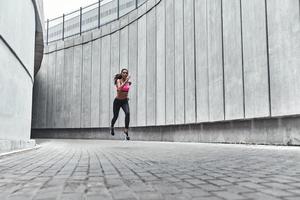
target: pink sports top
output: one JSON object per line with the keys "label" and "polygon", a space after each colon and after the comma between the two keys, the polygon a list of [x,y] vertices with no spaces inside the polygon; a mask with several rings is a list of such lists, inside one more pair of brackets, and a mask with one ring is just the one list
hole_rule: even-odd
{"label": "pink sports top", "polygon": [[121,91],[126,92],[128,92],[130,88],[130,84],[128,81],[121,89]]}

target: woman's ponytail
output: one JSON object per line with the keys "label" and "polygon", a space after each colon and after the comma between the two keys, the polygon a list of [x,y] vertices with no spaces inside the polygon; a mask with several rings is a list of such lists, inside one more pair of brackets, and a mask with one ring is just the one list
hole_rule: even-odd
{"label": "woman's ponytail", "polygon": [[121,73],[115,75],[114,80],[114,84],[116,85],[117,84],[117,80],[120,79],[122,79],[122,74],[124,70],[129,71],[125,68],[124,67],[121,71]]}
{"label": "woman's ponytail", "polygon": [[116,74],[114,78],[114,84],[116,85],[117,84],[117,80],[122,78],[122,75],[120,74]]}

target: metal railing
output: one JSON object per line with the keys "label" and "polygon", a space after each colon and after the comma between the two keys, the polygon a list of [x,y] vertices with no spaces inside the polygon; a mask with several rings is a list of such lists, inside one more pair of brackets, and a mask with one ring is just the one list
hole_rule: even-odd
{"label": "metal railing", "polygon": [[137,8],[148,0],[112,0],[110,1],[98,0],[98,2],[85,7],[80,7],[80,9],[74,11],[63,15],[59,17],[46,21],[45,42],[47,45],[52,42],[65,39],[72,36],[79,35],[87,31],[101,27],[101,26],[118,19],[124,15]]}

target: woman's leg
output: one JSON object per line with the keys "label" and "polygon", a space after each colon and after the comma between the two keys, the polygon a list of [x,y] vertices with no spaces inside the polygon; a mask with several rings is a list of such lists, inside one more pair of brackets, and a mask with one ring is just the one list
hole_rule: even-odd
{"label": "woman's leg", "polygon": [[118,117],[120,108],[121,106],[120,102],[116,99],[115,99],[113,103],[113,117],[111,121],[111,128],[113,128],[116,121]]}
{"label": "woman's leg", "polygon": [[126,140],[130,140],[130,137],[128,135],[128,131],[130,119],[130,115],[129,108],[128,100],[127,100],[122,104],[122,108],[125,113],[125,128],[124,132],[126,135]]}
{"label": "woman's leg", "polygon": [[125,114],[125,129],[126,131],[124,132],[127,132],[129,127],[130,118],[130,114],[128,100],[127,100],[122,104],[122,108]]}

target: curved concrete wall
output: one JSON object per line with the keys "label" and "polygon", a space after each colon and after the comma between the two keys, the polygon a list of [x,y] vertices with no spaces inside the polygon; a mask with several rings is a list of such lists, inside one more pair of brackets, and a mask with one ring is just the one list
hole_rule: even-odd
{"label": "curved concrete wall", "polygon": [[[77,38],[59,42],[46,47],[44,64],[38,75],[35,91],[34,104],[33,127],[37,129],[74,128],[89,128],[108,127],[112,114],[112,102],[115,95],[112,77],[124,67],[128,67],[133,83],[130,95],[131,127],[156,126],[182,124],[190,124],[288,116],[300,115],[300,67],[300,17],[298,0],[286,0],[283,5],[282,0],[252,0],[149,0],[146,4],[117,21]],[[123,126],[124,117],[121,111],[118,126]]]}
{"label": "curved concrete wall", "polygon": [[[0,1],[0,94],[1,98],[0,103],[0,151],[29,146],[35,144],[30,139],[32,103],[32,96],[34,73],[34,62],[40,63],[43,55],[39,51],[43,52],[43,48],[35,49],[36,44],[43,47],[43,38],[37,39],[36,35],[43,32],[41,25],[43,20],[42,15],[42,10],[37,8],[42,6],[42,2],[27,0],[20,2],[15,0],[9,1]],[[36,67],[38,70],[38,63]]]}

